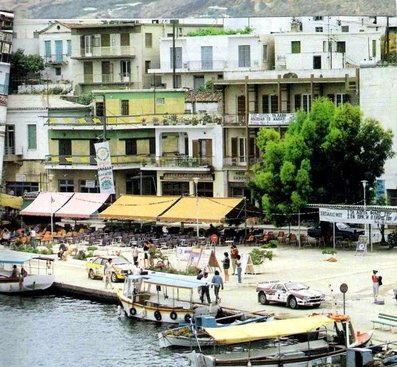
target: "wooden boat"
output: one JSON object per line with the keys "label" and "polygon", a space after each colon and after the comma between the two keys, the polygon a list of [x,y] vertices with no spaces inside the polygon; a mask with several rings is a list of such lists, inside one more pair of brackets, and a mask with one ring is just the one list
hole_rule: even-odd
{"label": "wooden boat", "polygon": [[[54,282],[54,275],[53,258],[45,257],[36,254],[26,253],[22,253],[6,250],[8,251],[0,251],[0,293],[12,294],[35,293],[41,292],[51,287]],[[27,275],[14,277],[12,275],[12,270],[14,265],[17,266],[19,273],[22,267],[27,271]]]}
{"label": "wooden boat", "polygon": [[176,347],[189,348],[196,348],[200,349],[204,347],[208,347],[216,345],[215,341],[205,330],[206,327],[227,327],[233,325],[244,325],[250,323],[267,321],[267,316],[248,317],[250,318],[245,317],[245,314],[241,314],[237,315],[232,315],[216,319],[214,316],[196,316],[189,325],[168,329],[157,334],[160,348]]}
{"label": "wooden boat", "polygon": [[128,317],[151,321],[178,324],[183,322],[189,323],[192,318],[197,315],[216,315],[220,308],[215,305],[209,305],[193,302],[193,294],[203,285],[202,281],[190,276],[157,272],[147,272],[147,274],[135,275],[129,275],[125,280],[123,290],[118,292],[117,294],[125,313]]}
{"label": "wooden boat", "polygon": [[[236,367],[257,366],[270,366],[279,367],[283,366],[300,367],[330,363],[338,363],[346,354],[347,348],[366,346],[372,336],[372,332],[368,333],[355,332],[348,316],[344,315],[333,315],[327,316],[318,315],[309,317],[289,319],[242,326],[231,326],[227,328],[206,328],[207,333],[218,342],[227,345],[262,339],[267,339],[275,342],[275,346],[256,349],[249,348],[245,350],[211,355],[193,352],[188,355],[192,366],[201,367],[232,366]],[[284,344],[280,343],[280,337],[291,337],[289,343]]]}

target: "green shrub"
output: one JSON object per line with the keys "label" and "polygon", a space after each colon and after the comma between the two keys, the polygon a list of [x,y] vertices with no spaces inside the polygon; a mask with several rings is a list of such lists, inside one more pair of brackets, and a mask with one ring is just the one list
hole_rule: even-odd
{"label": "green shrub", "polygon": [[259,248],[254,248],[250,253],[251,258],[253,265],[261,265],[264,261],[266,259],[272,260],[273,256],[273,253],[274,252]]}
{"label": "green shrub", "polygon": [[270,248],[277,248],[278,246],[278,240],[270,240],[269,242],[261,246],[261,248],[265,249]]}
{"label": "green shrub", "polygon": [[80,250],[73,258],[73,259],[80,260],[86,260],[87,256],[84,251]]}
{"label": "green shrub", "polygon": [[87,247],[87,251],[88,251],[92,252],[98,249],[97,246],[89,246]]}
{"label": "green shrub", "polygon": [[327,254],[334,255],[338,252],[333,248],[331,248],[327,247],[329,248],[325,248],[322,250],[322,254]]}

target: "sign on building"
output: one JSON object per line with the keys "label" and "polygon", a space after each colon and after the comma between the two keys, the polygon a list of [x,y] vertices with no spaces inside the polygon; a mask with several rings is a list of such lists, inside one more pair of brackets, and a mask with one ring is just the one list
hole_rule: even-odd
{"label": "sign on building", "polygon": [[253,126],[288,126],[291,121],[295,119],[295,114],[289,113],[272,113],[268,114],[249,114],[249,120],[248,125]]}
{"label": "sign on building", "polygon": [[109,143],[107,142],[103,142],[94,144],[96,152],[97,165],[98,171],[98,181],[101,193],[115,194],[115,191],[112,167],[110,154]]}
{"label": "sign on building", "polygon": [[376,225],[379,224],[397,224],[397,212],[378,209],[368,209],[364,211],[363,209],[341,209],[319,208],[319,213],[320,221],[349,223],[372,224]]}

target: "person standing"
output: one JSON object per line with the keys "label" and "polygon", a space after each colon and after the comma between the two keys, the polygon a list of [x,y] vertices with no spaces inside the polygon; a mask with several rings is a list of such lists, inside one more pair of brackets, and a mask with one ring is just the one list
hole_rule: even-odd
{"label": "person standing", "polygon": [[148,241],[144,241],[143,251],[144,253],[144,267],[146,270],[149,266],[149,245]]}
{"label": "person standing", "polygon": [[223,265],[223,269],[225,278],[225,282],[229,281],[229,275],[230,261],[229,254],[226,252],[224,252],[224,259],[222,261]]}
{"label": "person standing", "polygon": [[138,267],[138,262],[139,252],[137,246],[134,246],[132,251],[133,261],[134,266]]}
{"label": "person standing", "polygon": [[202,279],[203,283],[203,285],[201,288],[201,295],[200,300],[201,298],[201,303],[204,303],[204,298],[205,296],[209,305],[211,302],[209,290],[208,276],[208,272],[204,272],[204,275]]}
{"label": "person standing", "polygon": [[215,300],[216,304],[218,304],[220,300],[219,296],[219,292],[220,288],[224,289],[223,279],[222,278],[218,270],[216,270],[214,275],[211,281],[211,287],[215,288],[214,289]]}
{"label": "person standing", "polygon": [[113,268],[112,260],[110,257],[107,262],[105,264],[104,270],[105,288],[107,288],[111,281],[112,272]]}
{"label": "person standing", "polygon": [[239,254],[239,252],[236,245],[234,243],[231,247],[230,256],[232,264],[232,268],[233,272],[232,274],[233,276],[236,272],[236,265],[237,257]]}
{"label": "person standing", "polygon": [[239,255],[237,255],[236,264],[237,273],[238,279],[238,283],[241,284],[242,267],[241,256]]}
{"label": "person standing", "polygon": [[373,292],[374,299],[374,303],[377,303],[377,299],[379,295],[379,279],[378,272],[377,270],[373,270],[372,278]]}
{"label": "person standing", "polygon": [[36,231],[33,227],[30,231],[30,243],[32,247],[36,247]]}

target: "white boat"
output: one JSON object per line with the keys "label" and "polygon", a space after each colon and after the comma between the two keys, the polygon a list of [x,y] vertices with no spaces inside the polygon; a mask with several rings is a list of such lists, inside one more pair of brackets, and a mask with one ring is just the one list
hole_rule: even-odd
{"label": "white boat", "polygon": [[[193,352],[188,355],[193,367],[212,367],[225,366],[244,367],[253,365],[257,366],[278,367],[284,366],[295,367],[305,367],[319,365],[334,365],[331,363],[340,363],[345,356],[348,348],[365,346],[370,340],[372,333],[358,333],[354,331],[348,316],[342,315],[333,315],[327,316],[318,315],[310,317],[289,319],[242,326],[231,326],[227,328],[206,328],[207,333],[219,343],[229,345],[251,341],[268,339],[275,342],[273,347],[265,347],[257,349],[247,348],[236,351],[211,355]],[[291,337],[287,343],[280,343],[280,337]]]}
{"label": "white boat", "polygon": [[268,316],[247,317],[243,314],[237,314],[216,319],[215,317],[206,315],[202,316],[196,316],[193,320],[195,321],[187,325],[169,329],[158,333],[158,339],[160,348],[172,348],[176,347],[189,348],[196,348],[200,349],[204,347],[208,347],[216,345],[216,341],[206,332],[205,328],[210,327],[227,327],[235,325],[244,325],[248,323],[263,322],[267,320]]}
{"label": "white boat", "polygon": [[189,322],[195,315],[216,315],[220,307],[215,305],[207,305],[199,303],[193,301],[193,294],[198,294],[197,289],[205,284],[193,276],[189,276],[149,271],[147,274],[135,275],[130,275],[126,277],[123,289],[117,293],[119,299],[121,303],[126,316],[149,321],[178,324],[184,322]]}
{"label": "white boat", "polygon": [[[41,292],[51,287],[54,282],[54,273],[53,258],[41,256],[37,254],[17,252],[5,250],[7,251],[0,251],[0,293],[13,294],[21,294],[26,293]],[[14,264],[16,266],[19,273],[22,267],[26,270],[27,274],[26,276],[22,276],[12,277]]]}

